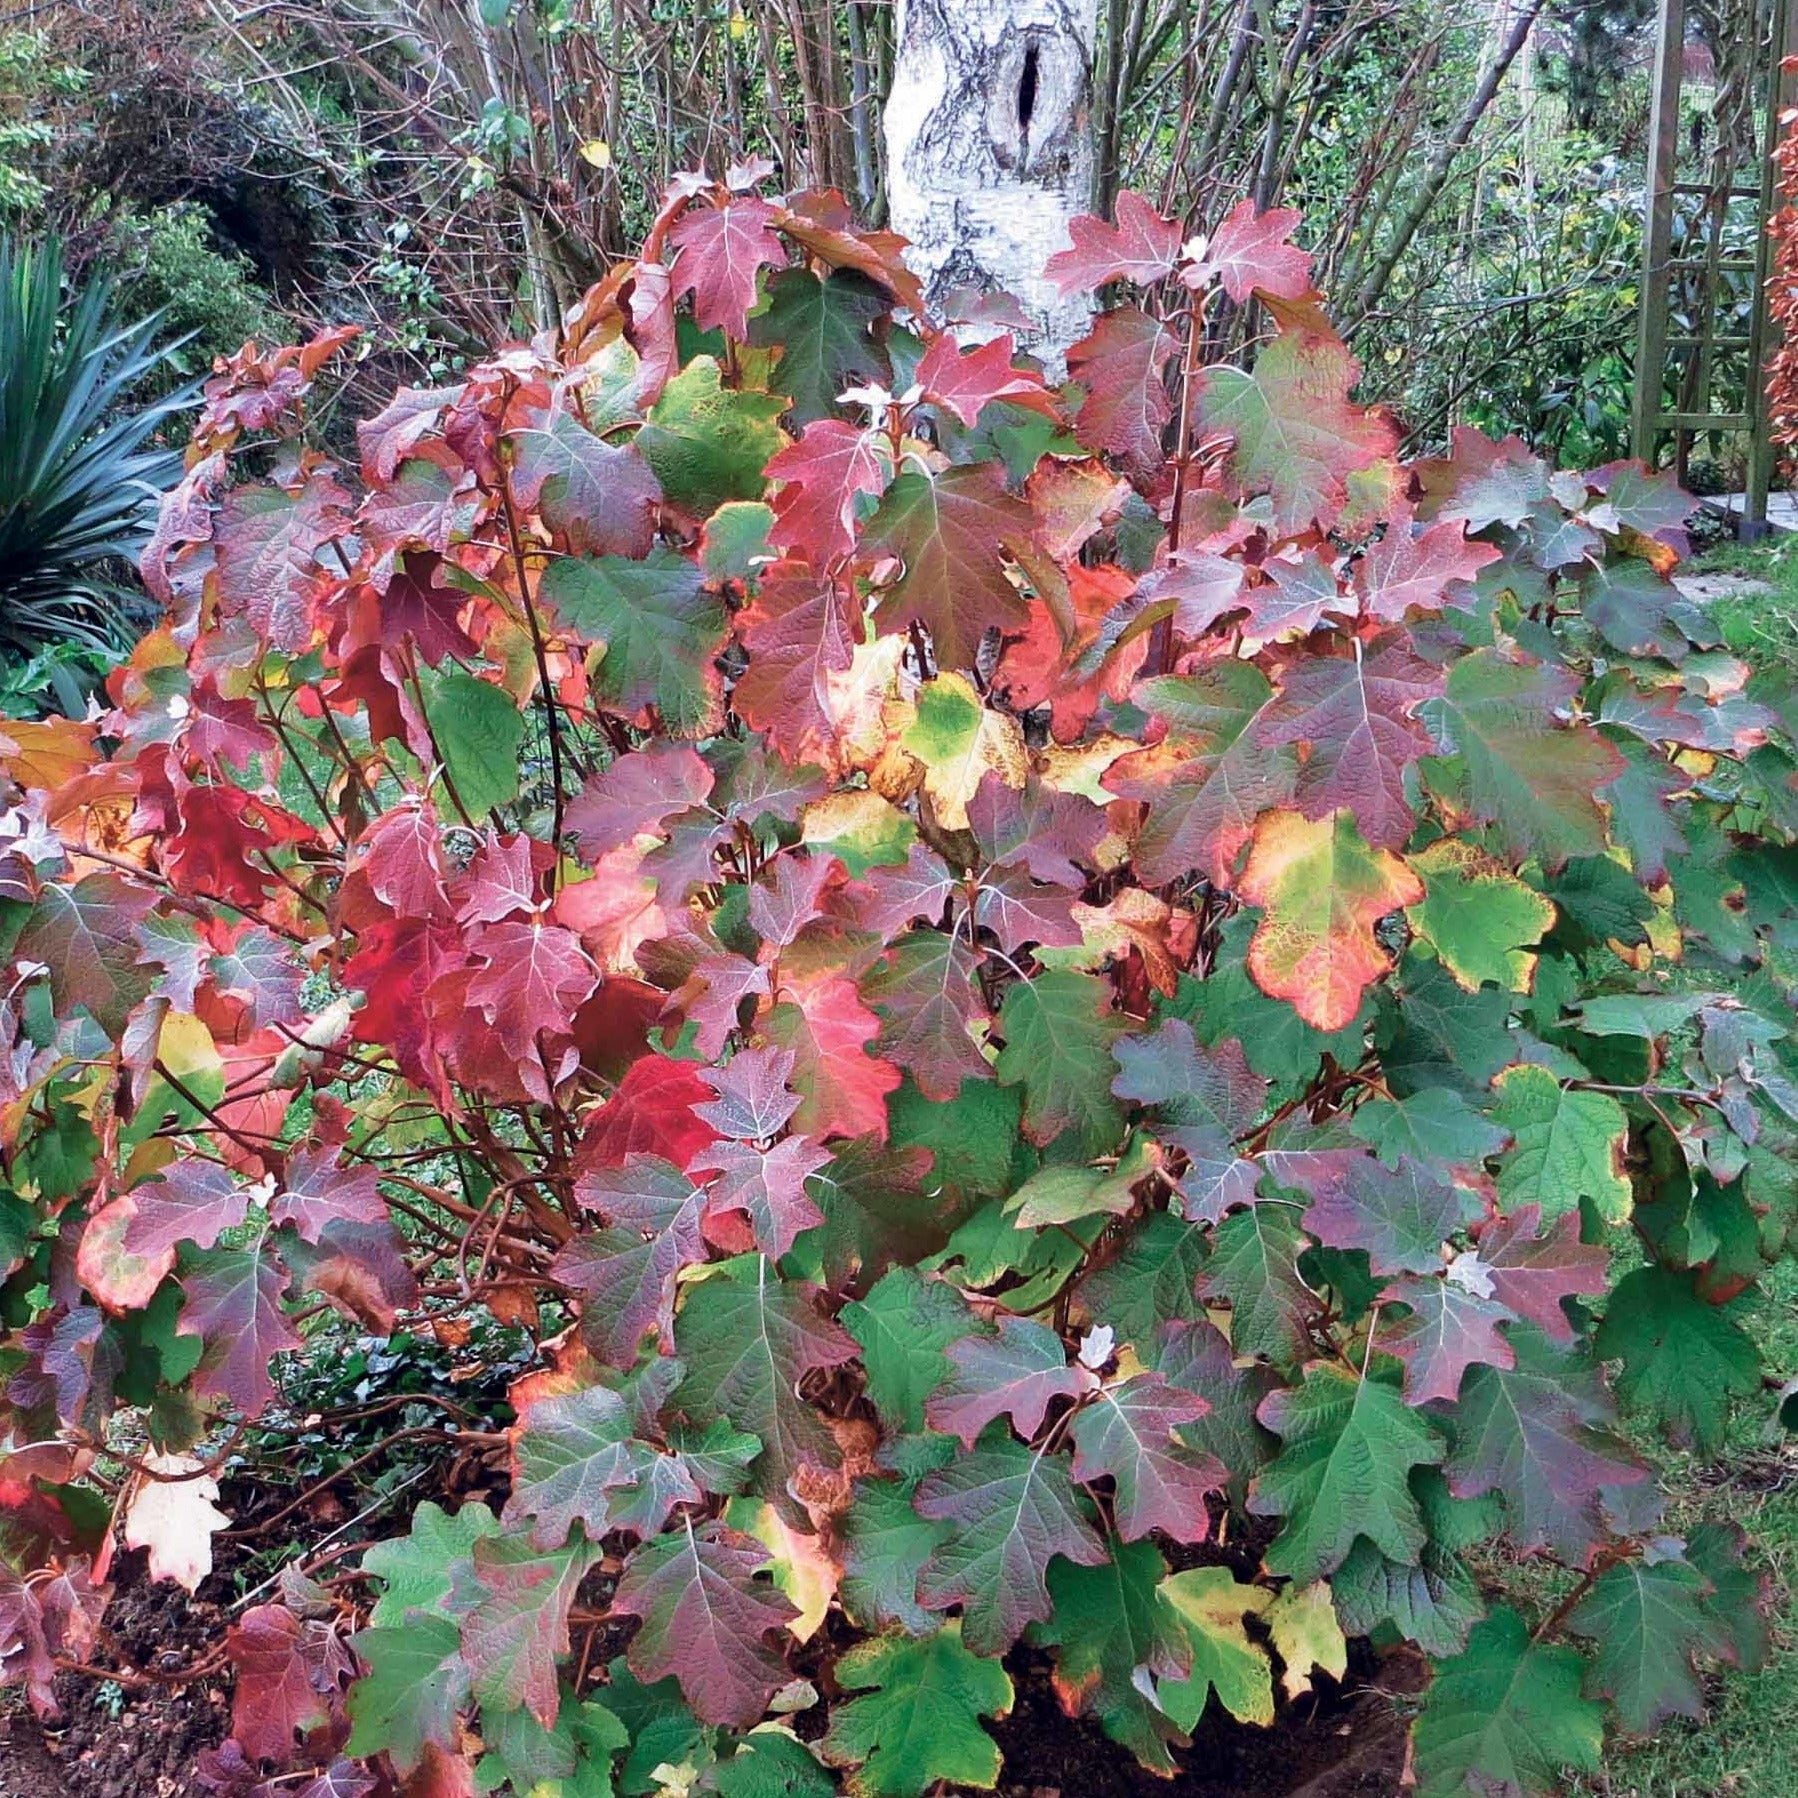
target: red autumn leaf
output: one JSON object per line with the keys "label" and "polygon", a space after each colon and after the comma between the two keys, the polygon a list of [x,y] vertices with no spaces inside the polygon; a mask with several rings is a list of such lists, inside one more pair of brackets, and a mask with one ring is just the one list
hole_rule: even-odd
{"label": "red autumn leaf", "polygon": [[779,208],[754,196],[737,195],[715,206],[689,208],[669,234],[675,249],[673,296],[694,295],[694,318],[702,330],[720,329],[739,341],[747,335],[747,313],[756,304],[759,268],[784,262],[786,253],[780,238],[769,228],[779,216]]}
{"label": "red autumn leaf", "polygon": [[316,628],[316,608],[323,581],[317,559],[325,545],[347,534],[349,495],[327,473],[314,473],[297,492],[273,486],[235,488],[226,495],[215,522],[216,579],[221,605],[227,613],[240,615],[273,647],[289,654],[307,648]]}
{"label": "red autumn leaf", "polygon": [[1217,1457],[1187,1445],[1176,1432],[1210,1413],[1210,1404],[1195,1392],[1184,1390],[1157,1372],[1142,1372],[1102,1389],[1075,1417],[1071,1433],[1074,1445],[1073,1478],[1088,1482],[1107,1476],[1114,1480],[1114,1513],[1120,1538],[1135,1542],[1156,1529],[1181,1542],[1202,1542],[1209,1533],[1208,1497],[1223,1490],[1230,1475]]}
{"label": "red autumn leaf", "polygon": [[810,190],[790,197],[778,220],[780,230],[826,266],[854,268],[884,286],[905,309],[920,315],[927,309],[922,288],[903,258],[906,240],[894,231],[858,229],[854,213],[842,194],[833,190]]}
{"label": "red autumn leaf", "polygon": [[701,1069],[700,1077],[716,1096],[708,1102],[694,1106],[695,1112],[723,1137],[738,1141],[764,1141],[774,1138],[792,1117],[800,1101],[787,1085],[794,1066],[791,1052],[762,1047],[742,1049],[723,1069]]}
{"label": "red autumn leaf", "polygon": [[1052,735],[1061,743],[1078,742],[1104,701],[1124,701],[1150,647],[1146,630],[1119,644],[1117,625],[1137,587],[1135,578],[1116,566],[1073,564],[1067,570],[1068,599],[1075,619],[1071,639],[1046,605],[1033,608],[1021,636],[1006,639],[993,690],[1012,711],[1027,712],[1047,704]]}
{"label": "red autumn leaf", "polygon": [[285,1767],[293,1765],[303,1741],[342,1715],[341,1694],[356,1670],[351,1655],[330,1623],[302,1619],[282,1603],[251,1607],[226,1633],[225,1651],[235,1673],[232,1706],[232,1737],[250,1757]]}
{"label": "red autumn leaf", "polygon": [[421,1086],[434,1084],[432,1066],[440,1047],[424,996],[442,976],[464,964],[460,933],[447,923],[407,918],[384,921],[357,934],[355,953],[345,961],[342,978],[347,989],[365,995],[365,1005],[351,1016],[351,1033],[360,1042],[391,1048],[402,1071]]}
{"label": "red autumn leaf", "polygon": [[750,661],[733,690],[732,705],[746,723],[765,732],[772,746],[790,762],[829,761],[835,754],[836,709],[831,696],[831,679],[848,671],[860,633],[860,613],[834,577],[814,574],[803,562],[782,561],[765,572],[752,605],[738,617],[737,627]]}
{"label": "red autumn leaf", "polygon": [[973,668],[984,635],[990,628],[1016,629],[1029,619],[1028,603],[1009,577],[1004,554],[1028,551],[1033,521],[1029,509],[1006,490],[1000,465],[980,462],[927,474],[910,468],[892,482],[862,533],[861,552],[865,557],[891,556],[901,564],[900,578],[882,590],[875,618],[881,629],[897,631],[914,621],[928,629],[939,666],[958,669]]}
{"label": "red autumn leaf", "polygon": [[766,945],[778,950],[792,944],[808,924],[823,914],[822,896],[842,866],[834,857],[821,854],[786,853],[776,857],[750,890],[748,910],[749,922]]}
{"label": "red autumn leaf", "polygon": [[684,1168],[694,1154],[714,1140],[716,1134],[693,1110],[713,1097],[693,1063],[650,1054],[633,1063],[614,1093],[589,1120],[580,1148],[584,1168],[620,1167],[631,1154],[660,1155]]}
{"label": "red autumn leaf", "polygon": [[217,1163],[188,1159],[170,1164],[158,1178],[135,1187],[130,1195],[135,1211],[125,1226],[124,1245],[128,1253],[154,1262],[184,1241],[202,1249],[211,1249],[222,1233],[243,1223],[248,1211],[250,1188]]}
{"label": "red autumn leaf", "polygon": [[611,1601],[613,1612],[642,1620],[627,1653],[632,1670],[645,1681],[676,1677],[688,1703],[704,1722],[745,1729],[760,1719],[771,1696],[789,1677],[786,1662],[767,1644],[767,1636],[798,1613],[774,1587],[755,1578],[771,1557],[760,1542],[713,1522],[695,1530],[690,1519],[633,1550]]}
{"label": "red autumn leaf", "polygon": [[914,1082],[928,1100],[953,1100],[964,1079],[990,1080],[993,1070],[980,1052],[972,1026],[987,1015],[975,982],[981,955],[967,944],[960,933],[928,929],[909,932],[899,938],[861,982],[861,994],[880,1013],[879,1051],[912,1074]]}
{"label": "red autumn leaf", "polygon": [[717,1143],[696,1158],[691,1171],[696,1175],[717,1174],[707,1193],[704,1227],[709,1238],[731,1253],[742,1253],[754,1248],[776,1259],[789,1251],[799,1233],[823,1222],[823,1214],[807,1189],[807,1180],[830,1163],[830,1152],[803,1136],[790,1136],[765,1148],[745,1139]]}
{"label": "red autumn leaf", "polygon": [[1060,412],[1038,373],[1013,368],[1014,342],[1006,333],[964,350],[947,330],[934,339],[919,362],[915,377],[925,399],[953,413],[963,426],[972,429],[986,405],[1002,400],[1058,420]]}
{"label": "red autumn leaf", "polygon": [[1459,1283],[1451,1274],[1401,1280],[1380,1293],[1380,1303],[1406,1306],[1409,1315],[1385,1314],[1377,1345],[1405,1363],[1404,1395],[1410,1404],[1456,1400],[1467,1368],[1477,1363],[1508,1369],[1514,1366],[1516,1358],[1498,1327],[1515,1319],[1507,1307]]}
{"label": "red autumn leaf", "polygon": [[521,1057],[531,1054],[541,1033],[568,1033],[575,1010],[598,985],[599,973],[572,932],[551,923],[514,921],[485,926],[472,938],[472,951],[483,966],[467,988],[467,1000],[481,1009],[512,1053]]}
{"label": "red autumn leaf", "polygon": [[1418,705],[1441,689],[1441,673],[1411,652],[1402,638],[1388,634],[1368,645],[1356,640],[1351,656],[1309,656],[1283,669],[1281,691],[1258,720],[1258,741],[1269,746],[1302,745],[1306,751],[1294,785],[1294,800],[1308,818],[1319,819],[1340,808],[1352,813],[1364,839],[1376,848],[1397,849],[1407,841],[1415,818],[1405,785],[1405,769],[1432,750],[1431,737],[1413,715]]}
{"label": "red autumn leaf", "polygon": [[662,497],[660,485],[634,443],[612,445],[594,433],[563,406],[530,417],[510,433],[517,452],[511,478],[515,505],[539,510],[545,522],[575,555],[643,557],[652,545],[656,512]]}
{"label": "red autumn leaf", "polygon": [[1082,930],[1071,909],[1072,901],[1065,891],[1036,882],[1021,864],[988,868],[981,876],[974,899],[974,922],[981,928],[991,931],[1002,949],[1015,955],[1027,945],[1048,949],[1079,947],[1083,940]]}
{"label": "red autumn leaf", "polygon": [[654,1327],[666,1347],[673,1334],[675,1281],[682,1268],[707,1258],[701,1227],[705,1196],[695,1182],[658,1155],[633,1154],[618,1167],[599,1167],[583,1175],[576,1187],[581,1204],[607,1221],[607,1229],[578,1235],[561,1249],[553,1266],[556,1277],[585,1298],[581,1328],[587,1340],[614,1366],[627,1367],[635,1360],[642,1338]]}
{"label": "red autumn leaf", "polygon": [[1439,522],[1414,533],[1406,521],[1397,519],[1357,566],[1354,580],[1367,616],[1397,624],[1414,608],[1421,611],[1438,611],[1454,597],[1453,588],[1472,582],[1483,568],[1503,556],[1497,546],[1469,540],[1460,521]]}
{"label": "red autumn leaf", "polygon": [[1180,224],[1161,215],[1141,196],[1126,188],[1116,195],[1113,224],[1094,216],[1077,216],[1069,222],[1072,246],[1049,257],[1043,272],[1065,297],[1077,292],[1089,292],[1117,279],[1149,288],[1172,272],[1179,257],[1182,235]]}
{"label": "red autumn leaf", "polygon": [[1310,294],[1312,257],[1287,241],[1303,219],[1299,210],[1279,207],[1259,212],[1253,200],[1245,197],[1232,209],[1209,240],[1198,260],[1183,270],[1184,282],[1197,290],[1217,278],[1232,301],[1242,304],[1257,292],[1276,298],[1296,301]]}
{"label": "red autumn leaf", "polygon": [[194,1256],[180,1274],[185,1299],[178,1325],[178,1334],[202,1338],[202,1354],[192,1382],[195,1393],[229,1400],[246,1419],[260,1414],[273,1394],[272,1365],[275,1354],[299,1347],[301,1341],[282,1309],[281,1302],[289,1277],[265,1239],[244,1249],[211,1249]]}
{"label": "red autumn leaf", "polygon": [[1045,1325],[1019,1318],[1000,1317],[996,1335],[971,1335],[949,1345],[945,1352],[951,1369],[926,1402],[925,1413],[931,1428],[958,1437],[969,1451],[987,1425],[998,1417],[1008,1416],[1020,1435],[1030,1440],[1040,1431],[1049,1405],[1058,1399],[1074,1398],[1096,1388],[1097,1378],[1084,1366],[1070,1365],[1059,1337]]}
{"label": "red autumn leaf", "polygon": [[658,741],[619,756],[600,773],[590,778],[566,809],[566,827],[582,839],[583,858],[593,863],[613,848],[645,833],[660,834],[668,819],[705,801],[715,783],[713,772],[690,744]]}
{"label": "red autumn leaf", "polygon": [[869,1052],[879,1032],[879,1019],[862,1003],[852,980],[838,974],[798,989],[769,1013],[763,1025],[770,1039],[795,1053],[793,1084],[803,1098],[793,1126],[815,1138],[875,1136],[884,1139],[887,1128],[885,1096],[900,1085],[899,1069]]}
{"label": "red autumn leaf", "polygon": [[809,423],[799,441],[782,449],[767,463],[767,478],[780,484],[773,498],[774,519],[768,538],[775,547],[823,569],[855,546],[858,496],[882,493],[890,475],[889,447],[882,433],[828,418]]}
{"label": "red autumn leaf", "polygon": [[1021,862],[1035,879],[1078,892],[1086,885],[1088,867],[1094,865],[1094,852],[1108,829],[1105,813],[1082,794],[1058,791],[1032,779],[1020,790],[989,772],[968,804],[969,826],[982,853],[990,863]]}
{"label": "red autumn leaf", "polygon": [[400,462],[413,451],[417,444],[437,430],[445,411],[464,391],[458,386],[440,388],[399,387],[388,404],[372,417],[357,424],[357,439],[364,479],[371,484],[391,479]]}
{"label": "red autumn leaf", "polygon": [[1538,1205],[1524,1205],[1508,1218],[1495,1219],[1480,1228],[1477,1238],[1479,1261],[1490,1281],[1493,1298],[1558,1342],[1571,1343],[1575,1334],[1563,1305],[1564,1299],[1602,1294],[1607,1287],[1608,1253],[1602,1244],[1582,1244],[1578,1209],[1570,1209],[1543,1229]]}
{"label": "red autumn leaf", "polygon": [[387,1224],[387,1209],[380,1192],[376,1170],[370,1166],[344,1167],[334,1149],[305,1150],[292,1155],[269,1211],[276,1224],[292,1224],[303,1240],[315,1244],[326,1226],[337,1221],[351,1221],[373,1227]]}
{"label": "red autumn leaf", "polygon": [[502,922],[533,910],[537,902],[533,839],[522,835],[503,837],[490,830],[480,842],[465,872],[453,878],[451,895],[458,924],[469,925]]}
{"label": "red autumn leaf", "polygon": [[401,1313],[418,1305],[419,1285],[405,1259],[408,1247],[390,1221],[364,1222],[352,1216],[337,1216],[322,1223],[315,1243],[303,1240],[284,1243],[284,1252],[301,1292],[317,1294],[373,1334],[392,1335]]}
{"label": "red autumn leaf", "polygon": [[1164,381],[1167,366],[1179,348],[1178,339],[1164,324],[1135,308],[1127,307],[1101,314],[1090,333],[1068,352],[1069,374],[1087,390],[1073,427],[1080,440],[1090,448],[1116,455],[1132,473],[1145,472],[1160,460],[1162,434],[1173,415],[1173,403]]}
{"label": "red autumn leaf", "polygon": [[695,1045],[703,1056],[715,1057],[721,1053],[728,1034],[738,1027],[743,1000],[770,992],[770,971],[767,966],[728,952],[703,956],[679,991],[667,1003],[695,1028]]}
{"label": "red autumn leaf", "polygon": [[358,845],[359,863],[375,895],[402,918],[447,918],[450,914],[442,849],[441,831],[434,816],[421,801],[403,804],[377,818],[365,831]]}

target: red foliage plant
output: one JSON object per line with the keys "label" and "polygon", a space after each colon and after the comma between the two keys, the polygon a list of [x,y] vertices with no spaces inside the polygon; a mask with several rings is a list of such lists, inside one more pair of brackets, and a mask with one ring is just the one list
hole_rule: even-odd
{"label": "red foliage plant", "polygon": [[[1789,449],[1798,444],[1798,110],[1786,110],[1779,115],[1780,137],[1774,155],[1777,189],[1781,204],[1768,225],[1773,252],[1768,293],[1769,315],[1780,336],[1765,366],[1773,441]],[[1798,65],[1789,60],[1781,64],[1781,74],[1789,76]]]}
{"label": "red foliage plant", "polygon": [[[529,1347],[503,1428],[463,1443],[499,1503],[428,1504],[327,1590],[298,1572],[229,1626],[236,1729],[200,1772],[222,1794],[681,1791],[918,1794],[995,1783],[1014,1647],[1047,1652],[1061,1702],[1166,1774],[1210,1701],[1254,1724],[1345,1663],[1346,1637],[1413,1643],[1436,1665],[1413,1741],[1423,1791],[1546,1792],[1595,1759],[1607,1713],[1634,1731],[1701,1708],[1703,1667],[1760,1651],[1759,1589],[1732,1527],[1671,1536],[1617,1408],[1705,1450],[1762,1383],[1740,1308],[1791,1220],[1794,753],[1790,688],[1731,659],[1669,579],[1689,501],[1637,465],[1556,474],[1522,444],[1457,432],[1449,457],[1408,463],[1321,308],[1289,215],[1238,207],[1203,241],[1129,195],[1050,265],[1067,289],[1126,285],[1052,387],[1004,335],[926,319],[893,237],[858,230],[833,194],[765,199],[755,169],[677,184],[645,245],[546,335],[368,418],[353,468],[314,447],[304,408],[347,332],[222,368],[142,570],[166,608],[91,720],[2,725],[0,1243],[6,1274],[4,1669],[46,1710],[59,1666],[118,1664],[103,1611],[119,1539],[191,1586],[206,1570],[219,1476],[317,1333],[458,1332],[487,1310]],[[1470,1548],[1566,1569],[1552,1611],[1486,1589]],[[1253,364],[1208,363],[1206,317],[1219,293],[1266,323]],[[1256,1543],[1261,1572],[1239,1581],[1217,1542]]]}

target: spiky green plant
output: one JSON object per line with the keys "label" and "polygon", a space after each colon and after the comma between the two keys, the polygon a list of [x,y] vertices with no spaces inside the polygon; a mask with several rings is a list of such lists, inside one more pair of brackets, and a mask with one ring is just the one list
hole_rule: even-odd
{"label": "spiky green plant", "polygon": [[156,494],[180,472],[180,454],[153,442],[159,425],[191,397],[186,388],[147,404],[133,404],[133,394],[175,346],[157,341],[158,316],[121,322],[109,280],[93,278],[66,295],[61,244],[53,239],[25,243],[0,233],[0,656],[30,655],[45,644],[70,640],[98,648],[116,646],[123,635],[125,589],[118,570],[136,552],[154,515]]}

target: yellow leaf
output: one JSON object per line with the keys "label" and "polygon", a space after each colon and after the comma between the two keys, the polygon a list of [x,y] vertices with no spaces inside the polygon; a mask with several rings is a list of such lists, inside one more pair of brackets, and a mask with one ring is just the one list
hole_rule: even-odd
{"label": "yellow leaf", "polygon": [[1100,961],[1108,956],[1123,957],[1133,946],[1141,952],[1148,980],[1155,989],[1171,997],[1176,990],[1182,966],[1190,961],[1196,939],[1193,915],[1140,888],[1125,887],[1103,907],[1076,902],[1070,909],[1088,947]]}
{"label": "yellow leaf", "polygon": [[728,1509],[727,1520],[734,1527],[743,1527],[771,1551],[775,1584],[799,1611],[786,1626],[797,1641],[806,1642],[822,1626],[842,1571],[823,1546],[818,1537],[793,1530],[769,1503],[750,1500],[735,1500]]}
{"label": "yellow leaf", "polygon": [[595,169],[603,170],[611,167],[613,158],[610,145],[605,139],[595,138],[582,143],[579,148],[580,157]]}
{"label": "yellow leaf", "polygon": [[1311,1690],[1310,1674],[1317,1669],[1339,1679],[1346,1673],[1347,1645],[1332,1604],[1331,1592],[1327,1582],[1320,1581],[1306,1587],[1289,1586],[1264,1613],[1275,1649],[1285,1665],[1281,1684],[1289,1700]]}
{"label": "yellow leaf", "polygon": [[934,803],[939,821],[948,830],[968,828],[967,804],[989,772],[997,773],[1007,786],[1022,788],[1030,765],[1021,726],[1015,718],[986,708],[979,694],[965,677],[951,671],[925,684],[917,694],[915,720],[900,738],[903,748],[925,765],[924,788]]}
{"label": "yellow leaf", "polygon": [[174,1580],[191,1594],[213,1569],[212,1535],[232,1521],[211,1502],[220,1496],[216,1480],[199,1472],[204,1464],[190,1455],[171,1455],[153,1451],[147,1455],[124,1511],[124,1541],[128,1548],[148,1548],[151,1578]]}

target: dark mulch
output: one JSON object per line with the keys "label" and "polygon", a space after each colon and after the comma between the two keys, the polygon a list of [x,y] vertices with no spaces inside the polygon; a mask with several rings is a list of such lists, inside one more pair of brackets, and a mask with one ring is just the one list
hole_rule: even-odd
{"label": "dark mulch", "polygon": [[[1068,1719],[1052,1688],[1048,1655],[1022,1648],[1007,1659],[1017,1693],[1011,1714],[990,1727],[1005,1756],[998,1798],[1395,1798],[1402,1791],[1406,1725],[1392,1697],[1419,1689],[1423,1664],[1409,1653],[1378,1659],[1365,1643],[1354,1643],[1345,1680],[1316,1676],[1316,1691],[1282,1707],[1271,1729],[1239,1724],[1211,1705],[1173,1780],[1146,1774],[1094,1721]],[[190,1682],[138,1690],[67,1675],[56,1683],[63,1715],[40,1726],[22,1707],[0,1716],[0,1798],[208,1798],[195,1775],[198,1756],[229,1733],[230,1679],[226,1672]],[[192,1598],[172,1584],[149,1582],[140,1555],[123,1556],[114,1566],[115,1594],[104,1621],[112,1637],[106,1658],[147,1670],[174,1671],[202,1659],[221,1642],[238,1585],[232,1544],[221,1543],[221,1565]],[[1249,1577],[1264,1544],[1250,1535],[1228,1545],[1176,1552],[1175,1562],[1224,1561],[1241,1577]],[[597,1667],[623,1648],[628,1630],[610,1625],[588,1651],[588,1664]],[[821,1716],[796,1718],[803,1736]],[[604,1605],[597,1589],[582,1601]]]}
{"label": "dark mulch", "polygon": [[1405,1756],[1405,1724],[1387,1693],[1414,1690],[1421,1684],[1421,1664],[1408,1656],[1379,1662],[1363,1644],[1355,1644],[1344,1683],[1317,1678],[1318,1691],[1282,1708],[1270,1729],[1236,1723],[1213,1702],[1202,1717],[1191,1748],[1176,1753],[1183,1770],[1170,1781],[1150,1775],[1092,1721],[1067,1719],[1051,1687],[1047,1656],[1030,1655],[1010,1661],[1016,1693],[1013,1711],[990,1728],[1005,1757],[997,1798],[1392,1798],[1400,1792]]}

